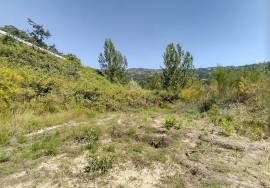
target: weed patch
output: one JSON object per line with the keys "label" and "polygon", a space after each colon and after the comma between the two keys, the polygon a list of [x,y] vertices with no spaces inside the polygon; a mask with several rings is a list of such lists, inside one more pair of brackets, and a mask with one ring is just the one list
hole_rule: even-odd
{"label": "weed patch", "polygon": [[88,173],[96,173],[103,174],[107,172],[107,171],[113,167],[114,156],[113,155],[105,154],[99,155],[101,154],[89,154],[88,157],[88,164],[84,169],[85,172]]}
{"label": "weed patch", "polygon": [[6,154],[2,153],[0,153],[0,163],[6,162],[10,160],[10,156]]}

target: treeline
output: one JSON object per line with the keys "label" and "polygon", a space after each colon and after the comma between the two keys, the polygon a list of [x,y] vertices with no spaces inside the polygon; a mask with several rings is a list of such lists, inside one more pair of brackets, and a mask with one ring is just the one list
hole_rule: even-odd
{"label": "treeline", "polygon": [[[169,43],[164,54],[164,67],[162,70],[163,74],[154,74],[151,80],[151,86],[147,89],[172,89],[183,88],[189,85],[193,81],[194,77],[194,73],[193,58],[190,52],[185,52],[178,43],[175,47],[173,43]],[[110,81],[114,83],[127,84],[139,86],[134,80],[128,80],[127,73],[128,63],[127,59],[121,52],[117,50],[111,39],[106,39],[104,45],[104,52],[100,54],[98,59],[100,66],[100,73],[106,77]],[[45,29],[43,25],[39,24],[28,18],[27,22],[31,28],[27,32],[20,30],[10,24],[0,28],[2,30],[12,35],[43,48],[44,48],[60,55],[65,56],[64,54],[58,51],[55,45],[47,45],[46,40],[51,36],[51,32],[47,29]],[[65,58],[75,58],[78,62],[79,60],[75,55],[69,54]],[[4,43],[13,39],[7,35],[4,39]]]}
{"label": "treeline", "polygon": [[[171,42],[167,47],[163,57],[164,68],[162,68],[162,74],[156,73],[153,76],[151,85],[150,89],[155,89],[176,90],[187,87],[191,85],[195,79],[195,74],[193,62],[193,58],[190,52],[185,52],[179,44],[175,45]],[[111,39],[106,39],[104,45],[104,52],[100,54],[99,59],[100,68],[101,72],[106,78],[112,82],[117,83],[125,84],[129,82],[134,83],[134,80],[128,80],[127,75],[127,70],[128,62],[126,57],[121,54],[115,47]]]}

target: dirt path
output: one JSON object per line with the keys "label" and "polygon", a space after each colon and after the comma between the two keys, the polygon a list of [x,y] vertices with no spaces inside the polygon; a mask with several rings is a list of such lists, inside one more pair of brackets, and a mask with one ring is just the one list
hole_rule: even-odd
{"label": "dirt path", "polygon": [[25,135],[27,137],[36,136],[44,133],[49,132],[53,130],[62,128],[67,127],[72,127],[85,124],[88,122],[81,122],[69,121],[69,122],[62,124],[52,126],[41,129],[37,131],[33,132],[30,133]]}
{"label": "dirt path", "polygon": [[[69,122],[61,124],[48,127],[43,128],[34,132],[29,133],[24,136],[28,137],[35,136],[46,133],[47,132],[54,131],[52,130],[59,129],[69,127],[73,127],[87,124],[89,122],[85,121],[79,122],[73,121],[69,121]],[[117,116],[114,114],[112,115],[107,116],[109,117],[101,117],[97,118],[96,122],[94,123],[97,125],[101,125],[105,124],[110,121]],[[121,120],[121,118],[118,119]]]}

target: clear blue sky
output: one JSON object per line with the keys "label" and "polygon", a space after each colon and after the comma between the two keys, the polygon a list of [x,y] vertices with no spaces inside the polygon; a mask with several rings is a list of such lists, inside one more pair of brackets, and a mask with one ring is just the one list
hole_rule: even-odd
{"label": "clear blue sky", "polygon": [[50,30],[53,35],[48,42],[55,43],[59,50],[65,53],[72,52],[82,59],[83,64],[93,67],[98,67],[98,55],[103,49],[104,38],[111,38],[119,50],[126,55],[130,67],[159,68],[162,64],[162,58],[166,45],[170,42],[180,43],[184,49],[191,51],[194,57],[194,63],[196,67],[203,67],[216,66],[217,64],[226,65],[239,65],[255,63],[270,59],[270,0],[23,0],[0,0],[0,26],[10,24],[22,29],[27,29],[26,18],[28,17],[39,23],[41,23]]}

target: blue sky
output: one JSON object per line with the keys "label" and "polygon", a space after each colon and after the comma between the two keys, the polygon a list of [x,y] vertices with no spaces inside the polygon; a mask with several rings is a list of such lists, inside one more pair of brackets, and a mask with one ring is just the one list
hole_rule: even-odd
{"label": "blue sky", "polygon": [[65,53],[73,53],[80,57],[83,64],[98,68],[98,55],[102,51],[105,38],[111,38],[119,50],[127,57],[130,67],[159,68],[162,64],[164,51],[168,42],[180,43],[184,49],[191,51],[194,57],[194,63],[196,67],[206,67],[219,65],[239,65],[255,63],[270,59],[270,0],[264,0],[45,0],[0,0],[0,26],[11,24],[22,29],[27,29],[26,17],[28,17],[48,28],[53,35],[48,42],[55,43],[59,50]]}

